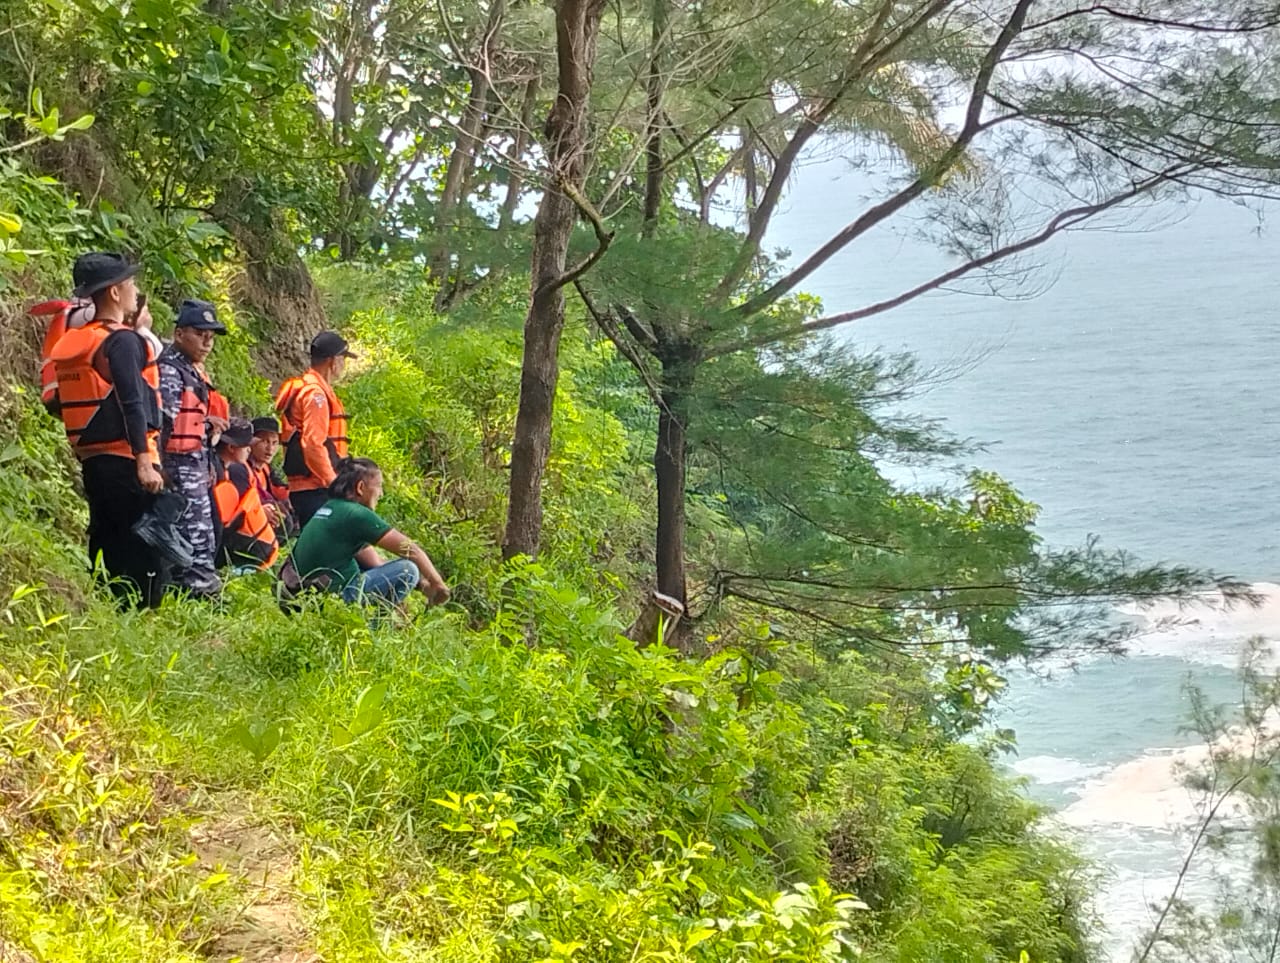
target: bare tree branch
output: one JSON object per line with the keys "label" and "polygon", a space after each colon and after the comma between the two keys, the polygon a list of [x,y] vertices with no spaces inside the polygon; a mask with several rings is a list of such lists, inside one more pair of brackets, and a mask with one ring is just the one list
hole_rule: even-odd
{"label": "bare tree branch", "polygon": [[505,229],[512,226],[524,181],[521,159],[528,147],[529,132],[532,128],[532,116],[536,101],[540,79],[535,75],[527,81],[520,114],[520,121],[517,132],[507,156],[509,163],[507,188],[499,216],[499,229]]}
{"label": "bare tree branch", "polygon": [[601,330],[615,346],[621,355],[629,362],[639,375],[651,399],[660,410],[666,410],[666,404],[662,396],[660,385],[650,370],[643,357],[633,344],[627,340],[618,326],[616,318],[609,312],[600,310],[580,281],[576,279],[573,284],[588,312]]}
{"label": "bare tree branch", "polygon": [[713,300],[718,302],[727,298],[741,281],[756,256],[787,181],[804,147],[818,133],[852,87],[865,73],[864,62],[877,41],[895,5],[895,0],[884,0],[862,42],[854,53],[844,77],[830,96],[815,110],[807,112],[774,163],[773,172],[757,206],[750,214],[747,234],[732,265],[716,289]]}
{"label": "bare tree branch", "polygon": [[1187,171],[1174,169],[1164,172],[1134,185],[1129,189],[1097,203],[1079,206],[1060,212],[1038,233],[978,257],[894,297],[862,308],[829,316],[803,325],[794,329],[763,334],[708,351],[707,357],[712,358],[795,339],[892,310],[978,270],[1041,245],[1063,231],[1070,229],[1095,216],[1151,191],[1162,184],[1179,180]]}
{"label": "bare tree branch", "polygon": [[1120,10],[1104,4],[1096,4],[1067,11],[1028,26],[1027,30],[1032,31],[1076,17],[1100,14],[1124,21],[1179,31],[1240,35],[1264,31],[1280,25],[1280,18],[1261,19],[1253,23],[1229,25],[1200,21],[1185,21]]}
{"label": "bare tree branch", "polygon": [[947,150],[912,182],[896,194],[870,209],[835,235],[797,267],[767,289],[736,308],[734,313],[742,317],[748,317],[764,309],[788,293],[852,241],[912,202],[954,167],[977,136],[1005,118],[983,123],[982,113],[995,70],[1009,47],[1021,31],[1028,11],[1035,0],[1019,0],[1007,22],[985,56],[977,73],[967,107],[965,120],[960,132]]}
{"label": "bare tree branch", "polygon": [[624,307],[618,307],[617,313],[630,334],[651,353],[656,353],[660,347],[660,343],[657,337],[639,321],[632,311]]}
{"label": "bare tree branch", "polygon": [[575,281],[586,273],[604,256],[615,237],[615,232],[608,231],[600,214],[585,196],[574,186],[566,181],[562,181],[555,187],[574,203],[592,225],[597,241],[597,247],[579,263],[559,276],[541,285],[534,293],[534,298],[543,297]]}

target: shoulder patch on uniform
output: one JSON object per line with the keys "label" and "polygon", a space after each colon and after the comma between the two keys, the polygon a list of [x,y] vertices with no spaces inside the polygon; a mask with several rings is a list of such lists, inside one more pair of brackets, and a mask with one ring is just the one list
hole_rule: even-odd
{"label": "shoulder patch on uniform", "polygon": [[320,393],[314,393],[312,403],[316,407],[324,407],[326,402],[324,396]]}

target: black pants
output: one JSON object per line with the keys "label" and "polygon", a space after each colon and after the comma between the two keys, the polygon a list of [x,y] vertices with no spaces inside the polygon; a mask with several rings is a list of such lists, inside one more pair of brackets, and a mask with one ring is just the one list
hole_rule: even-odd
{"label": "black pants", "polygon": [[329,499],[328,489],[316,489],[305,491],[291,492],[290,501],[293,507],[299,529],[305,525],[320,507],[324,505]]}
{"label": "black pants", "polygon": [[89,509],[88,547],[90,559],[97,570],[99,556],[102,568],[110,579],[109,588],[122,605],[137,605],[150,608],[160,603],[169,574],[167,564],[157,557],[154,550],[131,532],[131,526],[154,504],[155,496],[145,491],[137,480],[135,463],[132,459],[113,455],[97,455],[82,462],[83,482]]}

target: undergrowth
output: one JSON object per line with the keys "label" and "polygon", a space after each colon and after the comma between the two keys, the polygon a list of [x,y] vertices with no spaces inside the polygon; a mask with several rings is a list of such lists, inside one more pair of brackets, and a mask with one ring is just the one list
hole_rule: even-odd
{"label": "undergrowth", "polygon": [[0,948],[54,961],[232,959],[228,937],[256,905],[251,869],[212,863],[196,842],[211,824],[273,822],[290,842],[281,889],[303,931],[291,948],[330,961],[743,961],[868,959],[902,961],[1086,960],[1082,865],[1036,828],[1039,814],[995,770],[1002,742],[989,733],[974,679],[943,672],[928,657],[846,652],[831,659],[765,625],[740,619],[706,642],[712,657],[692,662],[661,646],[640,650],[623,637],[619,601],[643,559],[646,486],[628,413],[639,407],[613,387],[616,361],[587,339],[565,339],[574,375],[562,381],[551,478],[550,546],[541,563],[494,563],[518,370],[517,291],[477,305],[467,323],[434,319],[419,298],[358,297],[368,279],[329,278],[347,297],[362,365],[344,391],[353,412],[353,447],[387,468],[386,514],[424,542],[458,590],[455,604],[371,628],[358,611],[326,599],[288,617],[273,602],[268,576],[234,579],[219,604],[169,603],[154,613],[118,613],[90,590],[79,540],[84,514],[56,426],[16,387],[0,400],[0,599]]}

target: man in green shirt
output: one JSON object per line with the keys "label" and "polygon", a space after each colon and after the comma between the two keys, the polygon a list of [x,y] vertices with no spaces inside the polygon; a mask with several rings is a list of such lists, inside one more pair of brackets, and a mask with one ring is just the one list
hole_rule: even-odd
{"label": "man in green shirt", "polygon": [[[424,551],[375,512],[383,488],[382,473],[371,459],[353,458],[341,462],[330,490],[330,498],[305,525],[292,552],[292,562],[303,583],[320,586],[342,595],[348,603],[375,601],[398,606],[416,586],[435,605],[448,600],[450,591]],[[400,557],[385,563],[376,548],[382,548]]]}

